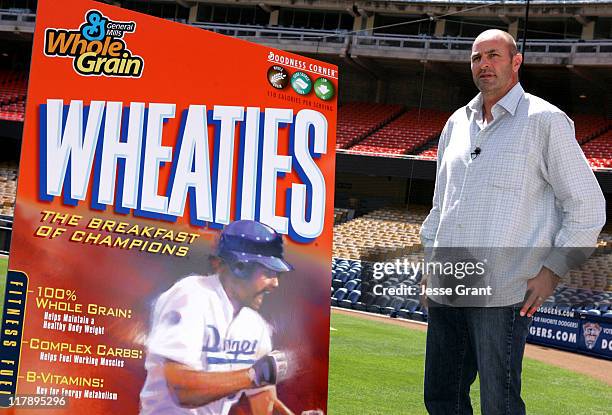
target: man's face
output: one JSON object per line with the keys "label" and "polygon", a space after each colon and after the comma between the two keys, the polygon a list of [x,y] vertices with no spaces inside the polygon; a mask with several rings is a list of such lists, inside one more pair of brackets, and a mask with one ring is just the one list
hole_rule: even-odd
{"label": "man's face", "polygon": [[278,279],[279,275],[278,273],[262,266],[258,264],[255,264],[255,269],[251,277],[246,280],[237,280],[237,294],[242,305],[247,306],[255,310],[259,310],[263,302],[265,296],[270,293],[278,287],[279,283]]}
{"label": "man's face", "polygon": [[500,37],[486,37],[481,39],[477,39],[472,46],[471,63],[471,69],[474,83],[483,94],[501,94],[507,91],[511,86],[522,61],[520,54],[511,56],[510,47],[504,39]]}

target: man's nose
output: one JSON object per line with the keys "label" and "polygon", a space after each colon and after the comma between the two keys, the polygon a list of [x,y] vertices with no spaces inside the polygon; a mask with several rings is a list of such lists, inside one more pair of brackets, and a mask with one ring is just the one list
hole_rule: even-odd
{"label": "man's nose", "polygon": [[487,68],[491,67],[490,66],[490,62],[488,58],[483,56],[484,57],[481,57],[479,64],[480,69]]}
{"label": "man's nose", "polygon": [[277,288],[279,284],[278,277],[276,276],[269,278],[268,283],[268,285],[274,288]]}

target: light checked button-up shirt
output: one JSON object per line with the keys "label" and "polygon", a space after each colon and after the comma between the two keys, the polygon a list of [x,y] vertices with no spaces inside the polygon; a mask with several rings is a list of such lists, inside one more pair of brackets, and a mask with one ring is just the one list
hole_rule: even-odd
{"label": "light checked button-up shirt", "polygon": [[[478,94],[468,105],[457,110],[448,120],[441,134],[438,147],[437,172],[432,208],[421,229],[421,240],[424,247],[548,248],[524,261],[511,261],[504,265],[498,264],[494,278],[504,279],[498,282],[498,298],[490,305],[507,305],[522,301],[528,279],[534,277],[543,265],[561,277],[579,263],[568,261],[567,252],[556,248],[595,247],[600,230],[605,223],[605,200],[594,175],[576,139],[572,120],[561,110],[542,99],[525,92],[518,83],[492,107],[493,120],[487,124],[483,122],[482,94]],[[475,148],[480,148],[479,154],[475,154]]]}

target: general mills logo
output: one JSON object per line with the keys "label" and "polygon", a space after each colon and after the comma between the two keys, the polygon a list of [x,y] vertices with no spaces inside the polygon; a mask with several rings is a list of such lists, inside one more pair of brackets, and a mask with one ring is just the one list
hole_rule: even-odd
{"label": "general mills logo", "polygon": [[49,57],[67,57],[72,59],[74,70],[81,75],[94,76],[125,77],[141,77],[144,66],[144,61],[142,57],[134,55],[128,48],[123,38],[126,33],[134,33],[136,29],[136,22],[129,22],[113,21],[97,10],[89,10],[86,15],[84,23],[76,30],[71,30],[51,28],[46,29],[45,34],[44,54]]}

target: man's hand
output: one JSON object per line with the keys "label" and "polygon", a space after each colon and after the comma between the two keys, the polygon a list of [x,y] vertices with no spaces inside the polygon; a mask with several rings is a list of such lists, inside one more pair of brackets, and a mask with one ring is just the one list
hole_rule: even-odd
{"label": "man's hand", "polygon": [[551,270],[543,266],[539,273],[533,278],[528,281],[527,291],[529,295],[520,312],[520,316],[526,316],[531,317],[548,297],[553,294],[554,290],[561,279],[554,274]]}
{"label": "man's hand", "polygon": [[277,399],[275,387],[271,386],[254,395],[248,396],[249,405],[251,410],[251,415],[272,415],[274,407],[275,400]]}
{"label": "man's hand", "polygon": [[278,383],[286,377],[288,366],[287,358],[285,353],[275,350],[256,361],[249,371],[249,376],[251,379],[254,386],[259,387]]}

